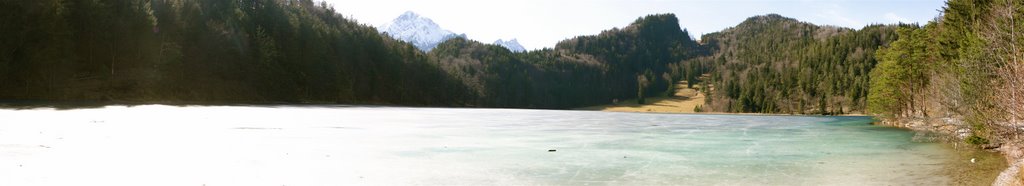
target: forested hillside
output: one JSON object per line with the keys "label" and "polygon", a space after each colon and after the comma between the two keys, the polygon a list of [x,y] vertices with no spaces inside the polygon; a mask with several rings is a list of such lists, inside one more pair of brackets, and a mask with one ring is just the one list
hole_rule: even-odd
{"label": "forested hillside", "polygon": [[492,107],[564,108],[592,104],[599,104],[611,99],[610,90],[603,87],[609,78],[605,74],[608,68],[591,56],[546,50],[532,51],[528,53],[513,53],[505,48],[495,45],[487,45],[474,41],[459,38],[450,40],[437,46],[430,54],[437,56],[443,62],[446,71],[461,80],[468,86],[475,98],[471,101],[474,105]]}
{"label": "forested hillside", "polygon": [[584,36],[561,42],[556,48],[514,54],[501,47],[460,39],[450,40],[431,53],[420,52],[411,45],[379,34],[375,29],[342,17],[327,5],[309,0],[259,0],[255,1],[127,0],[69,1],[2,1],[1,30],[6,37],[0,41],[0,99],[5,100],[189,103],[343,103],[540,108],[566,108],[609,103],[615,99],[633,98],[665,91],[669,82],[666,65],[694,55],[698,47],[671,14],[647,16],[624,28],[608,30],[597,36]]}
{"label": "forested hillside", "polygon": [[343,17],[325,4],[304,0],[206,1],[182,0],[107,0],[85,1],[42,0],[0,2],[0,32],[7,37],[0,38],[0,100],[75,101],[166,103],[336,103],[537,108],[572,108],[665,94],[679,79],[701,84],[707,96],[705,111],[822,114],[864,113],[866,109],[889,115],[927,114],[926,104],[941,104],[963,115],[1007,107],[993,94],[1016,96],[1011,90],[1021,90],[1006,74],[1015,74],[1012,63],[1017,42],[1013,24],[1018,24],[1019,2],[951,1],[942,18],[923,27],[916,25],[872,25],[857,30],[828,26],[819,26],[772,14],[752,17],[734,27],[702,36],[701,42],[694,41],[673,14],[647,15],[624,27],[611,29],[597,35],[576,37],[559,42],[554,48],[515,53],[499,46],[458,38],[443,43],[427,54],[410,45],[381,34],[375,29]]}
{"label": "forested hillside", "polygon": [[697,43],[690,38],[689,34],[678,25],[678,19],[672,14],[646,16],[621,29],[611,29],[594,36],[582,36],[559,42],[556,48],[531,51],[523,53],[513,53],[498,45],[487,45],[463,39],[453,39],[438,46],[430,54],[438,57],[448,73],[460,79],[478,95],[476,102],[478,106],[495,107],[567,108],[610,103],[615,99],[636,98],[640,96],[660,95],[669,89],[669,83],[679,79],[670,76],[669,64],[698,55],[701,51]]}
{"label": "forested hillside", "polygon": [[710,83],[715,88],[710,94],[707,108],[715,111],[730,112],[790,113],[805,114],[840,114],[850,112],[863,112],[869,87],[869,73],[875,64],[874,50],[896,39],[895,26],[872,25],[858,30],[829,26],[819,26],[774,14],[751,17],[736,26],[719,32],[703,35],[702,42],[713,54],[684,63],[700,63],[711,74]]}
{"label": "forested hillside", "polygon": [[317,4],[309,0],[207,1],[179,0],[110,0],[82,1],[41,0],[37,1],[6,1],[0,2],[0,59],[0,100],[169,102],[210,103],[273,103],[284,102],[361,103],[419,105],[463,105],[463,100],[469,97],[461,83],[442,71],[436,60],[418,51],[410,45],[381,35],[374,29],[342,17],[324,4]]}

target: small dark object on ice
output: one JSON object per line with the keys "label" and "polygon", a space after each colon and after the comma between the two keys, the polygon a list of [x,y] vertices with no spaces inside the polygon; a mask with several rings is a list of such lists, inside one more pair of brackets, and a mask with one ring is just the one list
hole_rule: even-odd
{"label": "small dark object on ice", "polygon": [[548,150],[548,152],[556,152],[556,150],[554,149],[550,149],[552,150]]}

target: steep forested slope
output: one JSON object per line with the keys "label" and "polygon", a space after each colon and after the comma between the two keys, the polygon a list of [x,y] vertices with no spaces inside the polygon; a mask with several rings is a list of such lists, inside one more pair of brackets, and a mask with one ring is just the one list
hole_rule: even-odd
{"label": "steep forested slope", "polygon": [[[610,103],[614,99],[636,98],[641,91],[643,95],[653,95],[666,91],[673,78],[669,77],[668,64],[692,57],[700,52],[698,46],[678,24],[678,19],[672,14],[646,16],[621,29],[607,30],[596,36],[582,36],[559,42],[556,48],[517,53],[513,53],[496,45],[487,45],[462,39],[454,39],[440,45],[430,54],[438,57],[448,72],[461,79],[479,96],[477,103],[481,106],[500,107],[567,108]],[[647,83],[639,82],[638,78],[646,79]]]}
{"label": "steep forested slope", "polygon": [[895,26],[872,25],[858,30],[828,26],[819,26],[772,14],[750,18],[736,26],[722,31],[704,35],[702,39],[703,45],[713,54],[690,61],[702,64],[711,72],[710,83],[714,87],[708,103],[713,111],[736,112],[791,113],[839,114],[852,111],[863,112],[869,83],[869,73],[875,64],[874,52],[877,48],[890,42],[895,39]]}
{"label": "steep forested slope", "polygon": [[503,48],[462,39],[453,39],[429,54],[418,51],[411,45],[379,34],[375,29],[342,17],[325,4],[306,0],[205,1],[179,0],[71,1],[43,0],[0,2],[3,38],[0,43],[0,100],[228,103],[361,103],[498,107],[565,108],[607,103],[613,100],[653,94],[667,89],[666,65],[693,56],[698,47],[685,31],[681,30],[675,17],[669,14],[644,17],[622,29],[608,30],[597,36],[584,36],[561,42],[556,48],[513,54]]}
{"label": "steep forested slope", "polygon": [[591,56],[546,50],[532,51],[528,53],[514,53],[500,46],[484,44],[463,39],[451,39],[431,51],[431,55],[436,55],[449,73],[463,81],[472,91],[476,98],[471,101],[475,105],[489,107],[566,108],[576,106],[600,103],[612,99],[601,82],[606,82],[608,77],[603,74],[608,70]]}
{"label": "steep forested slope", "polygon": [[[810,113],[824,114],[862,112],[867,105],[871,71],[875,66],[875,49],[895,40],[897,28],[917,29],[916,25],[868,26],[859,30],[809,24],[774,14],[752,17],[732,28],[705,35],[699,44],[678,23],[678,18],[671,14],[652,15],[640,18],[628,26],[604,31],[597,35],[576,37],[559,42],[554,48],[515,53],[499,46],[458,38],[443,43],[430,53],[420,52],[411,45],[380,34],[375,29],[342,17],[326,5],[306,0],[211,1],[173,0],[77,1],[43,0],[1,2],[0,30],[6,37],[0,38],[0,99],[7,100],[238,103],[301,102],[544,108],[567,108],[609,103],[616,100],[663,94],[677,80],[688,80],[692,83],[705,79],[708,106],[704,110],[727,112]],[[942,54],[945,60],[954,54]]]}
{"label": "steep forested slope", "polygon": [[43,0],[39,1],[0,1],[0,34],[5,35],[0,41],[0,99],[59,101],[64,100],[227,103],[296,102],[382,103],[417,105],[461,105],[466,88],[438,68],[434,60],[409,45],[381,35],[374,29],[342,17],[324,4],[316,4],[309,0],[205,1],[179,0],[113,0],[79,1]]}

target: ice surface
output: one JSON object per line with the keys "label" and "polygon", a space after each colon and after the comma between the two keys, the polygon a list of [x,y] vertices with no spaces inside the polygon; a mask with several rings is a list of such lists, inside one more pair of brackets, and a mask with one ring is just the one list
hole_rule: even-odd
{"label": "ice surface", "polygon": [[654,114],[502,109],[461,109],[370,107],[178,107],[149,105],[145,106],[70,110],[0,110],[0,185],[585,185],[924,185],[945,184],[949,181],[938,173],[951,153],[939,144],[911,142],[912,134],[906,131],[867,125],[871,118]]}

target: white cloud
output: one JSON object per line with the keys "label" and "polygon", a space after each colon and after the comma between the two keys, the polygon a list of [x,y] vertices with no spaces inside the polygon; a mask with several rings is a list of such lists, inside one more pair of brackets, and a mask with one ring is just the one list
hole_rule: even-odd
{"label": "white cloud", "polygon": [[816,15],[818,18],[823,19],[823,23],[831,25],[853,28],[857,28],[864,25],[862,22],[851,18],[845,15],[842,7],[837,4],[830,4],[820,8],[818,13]]}
{"label": "white cloud", "polygon": [[897,15],[897,14],[890,12],[888,14],[887,12],[884,16],[885,19],[891,22],[898,22],[907,23],[911,23],[911,21],[910,20]]}

